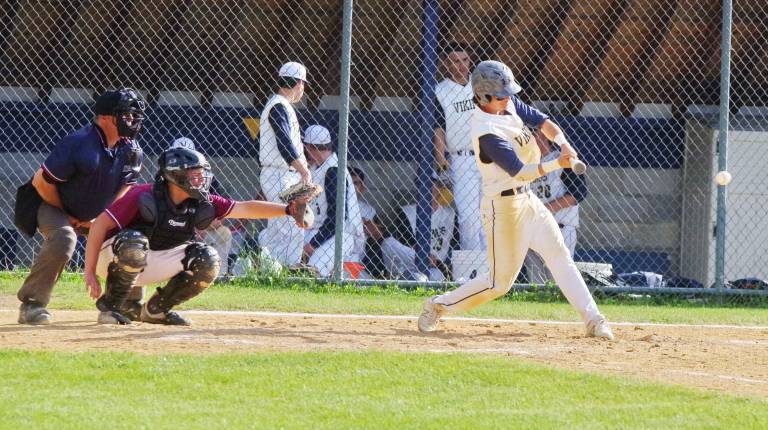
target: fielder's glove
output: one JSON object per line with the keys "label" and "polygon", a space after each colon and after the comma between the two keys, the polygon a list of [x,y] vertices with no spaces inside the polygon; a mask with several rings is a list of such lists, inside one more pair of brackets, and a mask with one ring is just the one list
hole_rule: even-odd
{"label": "fielder's glove", "polygon": [[309,184],[297,183],[282,191],[279,195],[280,200],[287,203],[286,210],[286,214],[292,216],[300,227],[305,228],[311,227],[314,213],[306,206],[313,200],[324,191],[322,187],[316,184]]}

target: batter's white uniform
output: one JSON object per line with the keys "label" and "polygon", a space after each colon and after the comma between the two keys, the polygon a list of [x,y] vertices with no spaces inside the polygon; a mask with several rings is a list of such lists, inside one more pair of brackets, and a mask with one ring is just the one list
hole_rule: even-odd
{"label": "batter's white uniform", "polygon": [[[301,141],[300,129],[296,113],[291,103],[283,96],[275,94],[268,101],[260,116],[260,143],[259,160],[262,167],[260,178],[262,190],[267,200],[273,202],[279,202],[278,193],[301,180],[300,174],[287,164],[279,152],[276,135],[269,121],[270,110],[277,104],[283,104],[288,114],[290,122],[290,136],[291,142],[300,158],[305,161],[303,145]],[[299,263],[302,255],[304,231],[296,225],[294,220],[289,216],[270,219],[266,228],[259,233],[259,243],[262,248],[268,250],[271,256],[284,265],[289,266]]]}
{"label": "batter's white uniform", "polygon": [[[554,218],[539,199],[528,188],[530,182],[512,177],[496,163],[483,163],[479,157],[479,137],[490,134],[508,141],[523,164],[537,164],[540,160],[540,152],[534,138],[521,119],[514,111],[508,115],[491,115],[477,108],[473,113],[471,124],[471,134],[477,162],[483,184],[483,196],[481,204],[481,214],[486,235],[490,280],[483,277],[475,278],[455,290],[434,298],[433,302],[442,305],[447,312],[467,311],[479,305],[506,294],[519,273],[528,250],[532,249],[540,254],[551,271],[559,287],[572,306],[577,310],[585,323],[596,318],[602,318],[594,301],[572,259]],[[501,196],[502,191],[515,190],[515,195]]]}
{"label": "batter's white uniform", "polygon": [[[569,191],[562,177],[564,170],[558,169],[531,182],[531,189],[544,204],[565,196]],[[573,258],[577,241],[577,230],[579,222],[579,209],[578,205],[561,209],[553,214],[555,219],[558,224],[566,246]],[[552,279],[542,260],[538,254],[531,252],[526,259],[526,265],[531,283],[542,284]],[[554,150],[541,158],[543,162],[557,159],[560,155],[560,150]]]}
{"label": "batter's white uniform", "polygon": [[[349,171],[345,172],[346,180],[346,203],[344,234],[342,245],[342,249],[344,261],[350,261],[356,237],[364,234],[360,210],[355,189]],[[326,277],[332,273],[334,264],[335,250],[335,234],[317,247],[306,264],[317,268],[321,276]],[[314,236],[318,233],[321,227],[325,222],[328,215],[328,205],[325,189],[317,198],[312,201],[311,206],[315,212],[315,221],[311,229],[306,231],[304,243],[309,243]],[[313,181],[323,185],[329,168],[338,166],[338,159],[337,154],[333,153],[321,165],[312,169]]]}
{"label": "batter's white uniform", "polygon": [[458,213],[458,220],[460,239],[460,249],[465,250],[481,250],[485,245],[481,221],[477,215],[479,209],[481,193],[481,179],[475,162],[470,133],[470,121],[472,112],[474,108],[472,86],[469,82],[464,86],[449,79],[445,79],[438,84],[435,89],[436,98],[443,112],[445,127],[446,150],[448,153],[449,171],[453,187],[454,202]]}
{"label": "batter's white uniform", "polygon": [[[435,256],[437,260],[444,262],[449,255],[451,240],[454,234],[455,216],[455,211],[449,207],[441,206],[431,213],[431,241],[430,254]],[[414,274],[418,273],[416,262],[416,254],[414,249],[400,242],[392,237],[387,237],[383,241],[381,246],[384,264],[388,272],[397,277],[407,273]],[[416,217],[417,209],[416,205],[408,205],[401,208],[407,217],[412,233],[416,235]],[[432,267],[428,276],[430,281],[444,281],[445,277],[439,269]]]}

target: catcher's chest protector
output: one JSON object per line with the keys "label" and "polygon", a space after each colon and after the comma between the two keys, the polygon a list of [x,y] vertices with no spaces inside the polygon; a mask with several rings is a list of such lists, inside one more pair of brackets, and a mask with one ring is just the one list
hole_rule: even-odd
{"label": "catcher's chest protector", "polygon": [[213,220],[215,210],[211,202],[188,199],[183,203],[181,208],[173,207],[165,186],[154,186],[152,194],[156,210],[154,220],[143,219],[128,227],[142,232],[149,240],[149,249],[154,250],[164,250],[173,248],[193,240],[197,229],[203,230],[208,227]]}

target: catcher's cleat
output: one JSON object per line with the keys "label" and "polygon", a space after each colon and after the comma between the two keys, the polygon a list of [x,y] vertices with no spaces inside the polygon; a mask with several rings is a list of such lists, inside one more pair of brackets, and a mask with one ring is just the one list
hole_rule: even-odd
{"label": "catcher's cleat", "polygon": [[128,317],[117,311],[100,311],[97,321],[99,324],[116,325],[130,325],[131,321]]}
{"label": "catcher's cleat", "polygon": [[41,304],[34,302],[23,302],[20,307],[18,322],[19,324],[40,325],[47,325],[51,323],[52,317],[49,311]]}
{"label": "catcher's cleat", "polygon": [[141,321],[146,323],[170,325],[190,326],[192,322],[177,313],[172,311],[162,312],[155,314],[151,314],[148,309],[146,304],[142,307],[141,314]]}
{"label": "catcher's cleat", "polygon": [[588,322],[586,326],[587,336],[590,337],[595,337],[610,340],[614,340],[614,336],[610,327],[606,320],[602,316],[593,319]]}
{"label": "catcher's cleat", "polygon": [[423,333],[428,333],[436,330],[440,319],[444,311],[443,306],[434,302],[434,299],[438,296],[433,296],[424,303],[423,311],[418,320],[418,329]]}
{"label": "catcher's cleat", "polygon": [[140,321],[141,313],[143,306],[143,302],[136,300],[127,300],[121,308],[120,312],[126,317],[132,321]]}

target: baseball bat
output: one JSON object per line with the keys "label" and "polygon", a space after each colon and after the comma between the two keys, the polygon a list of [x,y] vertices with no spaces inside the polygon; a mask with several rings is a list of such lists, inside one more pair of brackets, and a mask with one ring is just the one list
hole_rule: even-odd
{"label": "baseball bat", "polygon": [[586,164],[580,160],[576,159],[571,159],[571,168],[574,173],[578,175],[582,175],[586,172],[586,168],[587,168]]}

